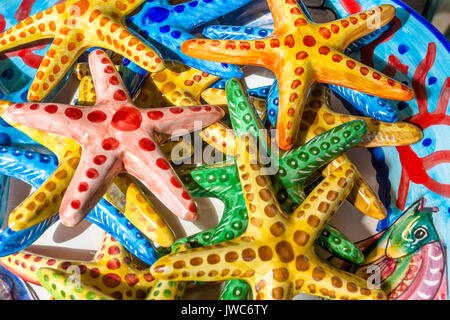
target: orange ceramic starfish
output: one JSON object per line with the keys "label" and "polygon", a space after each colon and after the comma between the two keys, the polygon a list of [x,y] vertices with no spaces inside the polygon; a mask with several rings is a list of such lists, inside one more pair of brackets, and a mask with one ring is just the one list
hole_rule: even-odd
{"label": "orange ceramic starfish", "polygon": [[53,42],[41,64],[28,94],[28,100],[41,101],[55,86],[67,72],[71,66],[84,51],[91,47],[102,47],[116,52],[132,61],[148,71],[155,72],[163,69],[164,65],[158,54],[150,47],[130,33],[123,21],[124,17],[129,14],[142,4],[145,0],[68,0],[30,17],[4,32],[0,34],[0,52],[41,39],[54,38]]}
{"label": "orange ceramic starfish", "polygon": [[375,70],[341,53],[351,42],[373,32],[373,21],[379,21],[379,28],[388,23],[395,16],[395,8],[389,5],[383,5],[351,16],[343,19],[323,24],[310,22],[295,0],[268,0],[274,21],[274,31],[269,37],[258,40],[216,40],[194,39],[184,42],[181,49],[185,53],[193,57],[228,63],[258,65],[271,69],[278,79],[280,93],[279,110],[277,124],[279,132],[278,143],[281,149],[289,150],[295,142],[305,102],[311,85],[317,81],[346,87],[384,98],[399,100],[411,100],[415,95],[410,88],[379,73]]}

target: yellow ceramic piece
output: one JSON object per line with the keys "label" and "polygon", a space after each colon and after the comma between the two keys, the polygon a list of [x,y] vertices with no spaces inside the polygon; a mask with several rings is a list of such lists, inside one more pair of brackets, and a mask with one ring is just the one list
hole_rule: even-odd
{"label": "yellow ceramic piece", "polygon": [[[145,299],[154,283],[154,278],[146,266],[139,266],[132,255],[128,252],[114,239],[105,232],[99,248],[94,258],[91,262],[70,261],[33,254],[23,251],[16,254],[0,258],[0,263],[24,280],[37,284],[42,284],[57,299],[73,299],[80,300],[100,298],[135,300],[136,299]],[[61,281],[62,278],[67,279],[71,277],[71,281]]]}
{"label": "yellow ceramic piece", "polygon": [[159,215],[156,210],[137,185],[133,183],[129,185],[126,196],[126,207],[124,214],[143,234],[163,247],[169,247],[174,243],[175,239],[173,234],[166,224]]}
{"label": "yellow ceramic piece", "polygon": [[248,211],[249,222],[246,231],[237,239],[161,257],[151,268],[152,274],[159,278],[177,281],[217,281],[233,279],[244,279],[251,285],[254,299],[291,299],[294,295],[303,292],[333,299],[386,299],[385,294],[381,291],[367,288],[365,281],[355,275],[340,271],[320,259],[315,253],[313,244],[324,226],[350,192],[355,176],[353,166],[349,163],[342,165],[320,183],[297,209],[289,216],[282,212],[275,198],[269,177],[263,175],[263,169],[256,160],[256,142],[248,136],[243,136],[237,140],[237,163],[242,187]]}
{"label": "yellow ceramic piece", "polygon": [[165,62],[167,68],[151,75],[145,80],[139,91],[134,101],[140,107],[184,106],[200,105],[200,94],[208,87],[220,78],[185,65],[179,62],[169,60]]}
{"label": "yellow ceramic piece", "polygon": [[[309,141],[316,136],[322,133],[340,125],[355,120],[365,120],[367,127],[367,132],[358,144],[361,147],[374,147],[397,146],[413,144],[422,139],[422,133],[419,128],[411,124],[403,122],[391,123],[381,122],[370,118],[337,113],[329,108],[329,90],[324,86],[316,85],[313,89],[307,101],[301,122],[298,138],[296,145],[302,145]],[[387,214],[386,210],[376,194],[361,175],[355,167],[356,180],[355,184],[347,200],[348,200],[359,210],[363,213],[376,219],[380,220],[385,218]],[[226,130],[227,128],[220,124],[216,124],[203,130],[201,135],[204,140],[222,152],[234,157],[236,150],[236,146],[235,137],[232,130]],[[332,161],[322,173],[327,176],[327,172],[336,168],[346,161],[351,161],[344,155]],[[208,94],[206,101],[211,104],[217,103],[221,98],[222,93],[216,92],[216,95]]]}
{"label": "yellow ceramic piece", "polygon": [[335,21],[323,24],[318,24],[310,21],[295,0],[268,0],[274,22],[274,32],[266,38],[257,40],[225,40],[191,39],[184,42],[181,48],[182,52],[192,57],[228,63],[264,66],[273,71],[279,83],[279,108],[277,126],[279,131],[278,144],[282,150],[290,150],[294,145],[307,96],[311,86],[315,81],[343,86],[387,99],[410,100],[415,96],[410,88],[343,54],[344,49],[352,42],[374,31],[374,20],[379,28],[388,23],[395,16],[395,8],[387,4]]}
{"label": "yellow ceramic piece", "polygon": [[79,96],[78,101],[79,105],[91,105],[95,104],[96,98],[96,94],[94,85],[92,77],[90,73],[89,67],[87,63],[79,63],[76,67],[75,72],[77,77],[80,81],[79,88]]}
{"label": "yellow ceramic piece", "polygon": [[[211,101],[211,100],[215,101],[215,105],[222,107],[228,113],[228,108],[226,95],[225,90],[216,88],[208,88],[201,93],[201,97],[206,101]],[[255,97],[250,96],[250,101],[253,105],[258,113],[261,119],[264,119],[267,111],[266,104],[266,100]]]}
{"label": "yellow ceramic piece", "polygon": [[129,14],[141,5],[145,0],[68,0],[38,13],[20,22],[13,27],[0,34],[0,52],[41,39],[54,38],[53,42],[41,64],[28,93],[28,101],[40,101],[49,93],[68,71],[71,66],[85,50],[91,47],[100,47],[114,51],[127,58],[141,67],[151,72],[156,72],[165,68],[162,60],[154,50],[129,32],[123,20],[125,16]]}

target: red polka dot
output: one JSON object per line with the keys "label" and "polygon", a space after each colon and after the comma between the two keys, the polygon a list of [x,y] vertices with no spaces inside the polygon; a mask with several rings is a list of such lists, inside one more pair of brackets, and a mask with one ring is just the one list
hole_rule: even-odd
{"label": "red polka dot", "polygon": [[227,41],[225,44],[225,49],[235,49],[236,47],[236,43],[233,41]]}
{"label": "red polka dot", "polygon": [[55,264],[56,262],[56,260],[54,259],[50,259],[47,261],[47,265],[51,266]]}
{"label": "red polka dot", "polygon": [[118,286],[121,282],[121,277],[116,274],[115,274],[110,273],[103,276],[102,279],[103,284],[108,287],[111,288]]}
{"label": "red polka dot", "polygon": [[30,105],[30,109],[32,110],[35,110],[39,109],[40,105],[38,104],[34,104]]}
{"label": "red polka dot", "polygon": [[111,125],[116,129],[120,131],[125,131],[127,132],[137,130],[141,126],[142,120],[142,116],[140,112],[136,109],[132,107],[123,107],[117,111],[114,115],[111,121]]}
{"label": "red polka dot", "polygon": [[357,64],[353,61],[349,60],[346,62],[347,67],[351,69],[354,69],[356,65]]}
{"label": "red polka dot", "polygon": [[189,211],[194,212],[195,214],[196,210],[196,207],[194,203],[191,203],[189,206]]}
{"label": "red polka dot", "polygon": [[109,81],[110,84],[113,85],[118,85],[120,83],[118,78],[116,76],[112,76]]}
{"label": "red polka dot", "polygon": [[34,257],[34,262],[39,262],[44,258],[40,257],[36,257],[35,259]]}
{"label": "red polka dot", "polygon": [[26,254],[22,257],[25,259],[29,259],[31,256],[31,254]]}
{"label": "red polka dot", "polygon": [[96,169],[92,168],[91,168],[86,171],[86,176],[90,179],[96,179],[99,175],[98,171]]}
{"label": "red polka dot", "polygon": [[305,46],[312,47],[316,44],[316,40],[312,36],[308,35],[303,38],[303,42]]}
{"label": "red polka dot", "polygon": [[105,57],[101,59],[101,63],[105,64],[109,64],[109,59]]}
{"label": "red polka dot", "polygon": [[137,274],[128,274],[125,276],[125,280],[129,286],[133,286],[135,285],[139,282],[139,278],[135,275]]}
{"label": "red polka dot", "polygon": [[183,112],[185,110],[182,108],[172,108],[168,109],[171,110],[169,111],[175,114],[179,114]]}
{"label": "red polka dot", "polygon": [[327,46],[323,46],[319,48],[319,53],[323,55],[328,55],[330,51],[330,48],[326,47]]}
{"label": "red polka dot", "polygon": [[114,138],[110,137],[111,138],[107,138],[102,141],[102,146],[104,150],[116,150],[119,145],[119,141]]}
{"label": "red polka dot", "polygon": [[275,48],[280,46],[280,41],[277,39],[272,39],[271,38],[270,43],[271,48]]}
{"label": "red polka dot", "polygon": [[81,205],[81,202],[78,200],[73,200],[71,203],[71,207],[74,209],[79,209]]}
{"label": "red polka dot", "polygon": [[90,270],[90,276],[93,278],[98,278],[100,275],[100,270],[98,268],[94,268]]}
{"label": "red polka dot", "polygon": [[26,268],[26,263],[24,262],[21,263],[22,268]]}
{"label": "red polka dot", "polygon": [[15,104],[15,108],[21,109],[20,108],[24,107],[24,104],[22,103],[17,103],[19,104]]}
{"label": "red polka dot", "polygon": [[169,165],[166,160],[162,158],[158,158],[156,161],[156,165],[161,169],[163,170],[167,170],[169,169]]}
{"label": "red polka dot", "polygon": [[302,18],[297,18],[299,19],[295,20],[295,26],[303,26],[307,25],[307,21],[306,20]]}
{"label": "red polka dot", "polygon": [[304,51],[301,51],[296,54],[296,59],[298,60],[302,60],[307,58],[308,57],[308,53]]}
{"label": "red polka dot", "polygon": [[242,40],[239,44],[240,50],[249,50],[250,48],[250,43],[243,41]]}
{"label": "red polka dot", "polygon": [[107,263],[107,268],[111,270],[115,270],[119,268],[120,268],[121,265],[119,260],[117,258],[114,258],[110,259]]}
{"label": "red polka dot", "polygon": [[78,191],[80,192],[84,192],[88,190],[89,187],[87,183],[85,182],[81,182],[78,187]]}
{"label": "red polka dot", "polygon": [[124,91],[120,89],[116,91],[115,92],[113,96],[113,99],[117,101],[123,101],[127,100],[127,97]]}
{"label": "red polka dot", "polygon": [[322,36],[323,38],[328,39],[331,37],[331,33],[327,28],[323,27],[322,26],[319,30],[319,32]]}
{"label": "red polka dot", "polygon": [[65,115],[69,118],[73,120],[77,120],[81,118],[82,116],[82,111],[76,108],[67,108],[65,111]]}
{"label": "red polka dot", "polygon": [[287,47],[292,48],[295,46],[295,40],[293,36],[292,35],[288,35],[285,39],[285,41],[284,42]]}
{"label": "red polka dot", "polygon": [[381,75],[379,73],[375,72],[373,74],[373,78],[377,80],[380,80],[381,79]]}
{"label": "red polka dot", "polygon": [[159,111],[149,111],[148,113],[147,111],[147,115],[150,119],[154,120],[158,120],[162,118],[163,118],[164,115],[163,112]]}
{"label": "red polka dot", "polygon": [[298,76],[304,73],[304,68],[300,67],[297,67],[295,70],[295,74]]}
{"label": "red polka dot", "polygon": [[338,33],[340,29],[339,26],[335,25],[337,24],[332,24],[331,27],[331,31],[336,34],[337,33]]}
{"label": "red polka dot", "polygon": [[89,113],[87,117],[89,121],[96,123],[99,123],[105,121],[107,117],[107,115],[102,111],[96,110],[98,111],[94,111],[90,113]]}
{"label": "red polka dot", "polygon": [[183,198],[187,200],[191,200],[191,198],[187,192],[185,191],[183,191],[182,196]]}
{"label": "red polka dot", "polygon": [[171,184],[177,188],[181,188],[182,187],[179,181],[176,177],[171,177],[170,180]]}
{"label": "red polka dot", "polygon": [[365,67],[361,67],[360,70],[361,74],[363,75],[367,75],[369,73],[369,69]]}
{"label": "red polka dot", "polygon": [[391,79],[388,79],[387,81],[390,86],[395,86],[395,81]]}
{"label": "red polka dot", "polygon": [[53,114],[57,112],[58,110],[58,106],[56,105],[48,105],[43,109],[47,112],[51,114]]}
{"label": "red polka dot", "polygon": [[256,41],[255,44],[255,48],[258,49],[264,49],[265,47],[265,43],[262,41]]}
{"label": "red polka dot", "polygon": [[341,23],[344,28],[348,27],[349,26],[349,22],[345,20],[342,20]]}
{"label": "red polka dot", "polygon": [[108,254],[113,255],[119,254],[120,252],[120,248],[118,246],[114,245],[112,247],[111,245],[108,249]]}
{"label": "red polka dot", "polygon": [[334,54],[332,57],[332,59],[334,62],[338,62],[342,61],[343,57],[342,56],[338,54]]}
{"label": "red polka dot", "polygon": [[81,274],[82,274],[86,273],[87,269],[87,267],[85,265],[81,264],[82,265],[78,265],[78,266],[80,273]]}
{"label": "red polka dot", "polygon": [[115,72],[115,69],[111,66],[106,66],[104,70],[105,73],[107,74],[111,74]]}
{"label": "red polka dot", "polygon": [[190,110],[196,112],[200,111],[202,108],[197,106],[192,106],[194,107],[189,107]]}
{"label": "red polka dot", "polygon": [[65,270],[70,266],[71,266],[71,263],[69,262],[64,262],[61,264],[61,268]]}
{"label": "red polka dot", "polygon": [[203,106],[203,110],[209,112],[212,110],[211,106]]}
{"label": "red polka dot", "polygon": [[123,296],[121,292],[120,291],[116,291],[112,293],[111,292],[111,297],[116,300],[123,300]]}
{"label": "red polka dot", "polygon": [[101,165],[106,162],[107,158],[106,156],[102,155],[98,155],[94,157],[93,162],[97,165]]}
{"label": "red polka dot", "polygon": [[142,138],[139,142],[139,147],[144,150],[147,151],[154,151],[155,149],[155,144],[150,139],[146,138]]}

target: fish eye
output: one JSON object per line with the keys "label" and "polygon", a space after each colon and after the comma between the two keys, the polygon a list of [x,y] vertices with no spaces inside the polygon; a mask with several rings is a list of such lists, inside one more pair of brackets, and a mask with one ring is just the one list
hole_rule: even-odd
{"label": "fish eye", "polygon": [[414,232],[414,238],[417,240],[421,240],[427,237],[428,236],[428,232],[426,228],[424,227],[418,227]]}

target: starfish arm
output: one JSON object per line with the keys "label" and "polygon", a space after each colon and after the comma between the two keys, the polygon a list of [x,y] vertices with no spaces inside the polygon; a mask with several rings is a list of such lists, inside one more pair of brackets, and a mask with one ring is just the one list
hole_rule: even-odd
{"label": "starfish arm", "polygon": [[32,244],[52,225],[59,220],[59,216],[55,215],[53,217],[42,222],[34,226],[28,228],[24,230],[16,232],[9,228],[4,229],[0,234],[0,257],[8,256],[16,253],[26,248]]}
{"label": "starfish arm", "polygon": [[73,37],[69,36],[69,39],[55,38],[41,63],[34,79],[30,87],[28,94],[28,101],[40,101],[48,95],[61,81],[69,71],[74,63],[83,52],[84,51],[83,42],[78,42],[73,35]]}
{"label": "starfish arm", "polygon": [[158,254],[149,241],[126,217],[111,204],[102,198],[95,208],[87,215],[86,220],[87,220],[95,224],[102,229],[112,237],[120,242],[124,247],[127,250],[139,259],[150,265],[154,263],[158,258]]}
{"label": "starfish arm", "polygon": [[[240,71],[238,66],[226,64],[227,63],[209,61],[205,59],[198,59],[194,57],[190,56],[186,54],[181,51],[181,47],[184,42],[195,38],[190,33],[181,28],[171,25],[170,25],[171,33],[160,33],[156,38],[157,41],[163,44],[173,51],[176,52],[180,60],[184,63],[189,66],[195,66],[195,68],[203,71],[213,75],[229,78],[234,77],[242,77],[242,72]],[[178,33],[179,37],[175,40],[171,35],[173,32]]]}
{"label": "starfish arm", "polygon": [[191,107],[182,107],[160,108],[151,109],[150,111],[142,111],[142,116],[154,120],[152,129],[158,132],[174,136],[180,136],[210,125],[221,119],[224,115],[224,111],[220,108],[216,106],[195,106]]}
{"label": "starfish arm", "polygon": [[114,0],[108,0],[109,2],[114,3],[115,7],[120,10],[122,15],[126,16],[130,14],[135,10],[141,6],[145,1],[146,0],[135,0],[137,1],[129,0],[118,0],[120,1]]}
{"label": "starfish arm", "polygon": [[254,27],[240,26],[211,25],[203,29],[202,33],[205,37],[210,39],[231,40],[255,40],[267,37],[272,33],[272,30],[268,29]]}
{"label": "starfish arm", "polygon": [[170,247],[174,242],[174,235],[167,225],[157,212],[150,202],[143,194],[141,190],[133,183],[128,186],[127,195],[126,206],[124,214],[145,236],[159,245],[165,247]]}
{"label": "starfish arm", "polygon": [[[186,289],[188,285],[188,282],[182,281],[174,282],[176,281],[155,279],[155,282],[146,299],[149,300],[180,300],[183,296]],[[174,253],[190,249],[189,244],[183,243],[178,243],[173,246],[171,253]]]}
{"label": "starfish arm", "polygon": [[4,32],[0,33],[0,51],[4,51],[38,40],[54,37],[54,32],[50,29],[50,25],[56,30],[54,22],[56,18],[53,14],[49,14],[42,12],[27,18]]}
{"label": "starfish arm", "polygon": [[[379,73],[374,69],[365,65],[346,56],[334,49],[330,49],[330,51],[327,55],[329,58],[329,63],[323,63],[314,71],[318,82],[338,85],[363,92],[368,94],[387,99],[406,101],[414,98],[414,93],[412,89],[386,76]],[[334,76],[330,78],[328,74],[333,74]],[[318,55],[313,59],[319,59]],[[320,55],[320,59],[323,59],[323,55]]]}
{"label": "starfish arm", "polygon": [[2,146],[0,149],[0,174],[12,177],[30,184],[32,187],[37,188],[44,183],[46,179],[55,169],[58,161],[56,157],[49,155],[17,148],[13,148]]}
{"label": "starfish arm", "polygon": [[279,163],[283,170],[281,175],[277,175],[290,197],[299,205],[303,200],[301,196],[304,192],[302,189],[307,178],[314,172],[327,163],[331,161],[339,155],[353,147],[361,140],[366,131],[366,126],[364,121],[354,121],[334,128],[317,136],[298,149],[293,149],[283,154]]}
{"label": "starfish arm", "polygon": [[[166,69],[152,75],[146,82],[150,86],[140,89],[143,90],[152,90],[153,87],[157,90],[157,94],[161,95],[161,94],[175,106],[185,106],[200,105],[200,94],[219,78],[202,71],[190,67],[175,61],[170,60],[166,62]],[[149,91],[148,95],[152,95]]]}
{"label": "starfish arm", "polygon": [[[362,213],[378,220],[384,219],[387,215],[386,209],[376,194],[361,175],[355,167],[355,177],[356,177],[354,185],[347,199],[351,203]],[[322,172],[322,176],[327,176],[331,174],[334,170],[343,164],[346,163],[350,164],[351,163],[349,159],[346,155],[342,155],[331,162],[329,164]]]}
{"label": "starfish arm", "polygon": [[[137,178],[172,212],[176,215],[185,220],[194,221],[198,218],[197,209],[190,195],[182,184],[175,172],[165,158],[161,151],[153,142],[149,142],[145,139],[141,139],[148,142],[140,143],[148,148],[143,149],[139,146],[139,142],[136,142],[137,145],[132,152],[125,153],[124,158],[124,165],[126,170]],[[150,172],[153,174],[148,174]]]}
{"label": "starfish arm", "polygon": [[191,57],[213,61],[220,61],[224,63],[240,64],[265,66],[270,69],[273,69],[278,62],[279,54],[276,50],[271,48],[271,40],[278,41],[277,39],[245,40],[228,40],[192,39],[183,43],[180,50]]}
{"label": "starfish arm", "polygon": [[52,268],[42,268],[37,271],[37,278],[40,284],[57,300],[111,300],[112,298],[104,294],[100,291],[88,284],[82,283],[71,274]]}
{"label": "starfish arm", "polygon": [[[133,101],[136,105],[144,108],[157,107],[164,107],[171,106],[170,100],[163,95],[159,89],[155,84],[151,76],[147,78],[142,85]],[[155,74],[159,74],[166,71],[163,70]]]}
{"label": "starfish arm", "polygon": [[301,247],[305,247],[311,244],[320,236],[320,232],[340,206],[350,192],[354,182],[355,176],[353,165],[346,163],[337,168],[318,185],[307,197],[300,206],[296,209],[292,215],[295,224],[298,231],[294,235],[294,241]]}
{"label": "starfish arm", "polygon": [[157,72],[164,69],[164,64],[158,52],[137,37],[133,35],[123,23],[116,20],[112,19],[103,26],[102,25],[102,19],[97,19],[93,22],[94,26],[98,27],[96,41],[95,45],[110,50],[119,54],[131,61],[140,67],[150,72]]}
{"label": "starfish arm", "polygon": [[301,262],[304,269],[308,266],[308,271],[304,272],[295,283],[299,284],[295,288],[294,295],[302,292],[321,296],[327,298],[346,300],[352,299],[363,300],[385,300],[386,296],[382,290],[374,289],[369,289],[365,280],[357,276],[340,270],[331,266],[326,263],[321,261],[316,257]]}
{"label": "starfish arm", "polygon": [[334,45],[335,45],[342,50],[346,49],[348,45],[384,26],[392,20],[395,15],[396,10],[394,6],[390,5],[380,5],[342,19],[324,24],[322,24],[318,27],[321,34],[325,37],[332,39]]}
{"label": "starfish arm", "polygon": [[93,80],[91,75],[87,75],[82,78],[79,85],[79,91],[78,104],[86,106],[95,104],[96,99],[96,95],[95,88],[93,84]]}
{"label": "starfish arm", "polygon": [[309,19],[307,17],[302,11],[295,0],[287,0],[283,1],[275,0],[268,0],[268,4],[273,17],[274,25],[274,30],[277,31],[277,29],[283,25],[288,21],[292,21],[294,25],[305,25]]}
{"label": "starfish arm", "polygon": [[75,156],[63,160],[56,170],[50,175],[42,185],[11,212],[8,223],[10,228],[15,231],[23,230],[41,223],[57,214],[60,207],[62,197],[74,174],[78,164],[79,158]]}
{"label": "starfish arm", "polygon": [[333,85],[330,85],[329,88],[336,94],[344,100],[342,101],[347,101],[351,103],[351,106],[357,110],[357,112],[361,113],[371,118],[382,121],[390,123],[395,123],[398,119],[398,112],[389,104],[383,99],[365,94],[357,91],[342,87]]}
{"label": "starfish arm", "polygon": [[247,255],[250,251],[254,253],[251,243],[240,243],[236,241],[229,241],[215,245],[211,245],[199,248],[196,248],[182,252],[167,255],[159,259],[151,268],[151,273],[156,277],[161,279],[191,281],[220,281],[232,279],[238,277],[252,277],[255,272],[256,262],[248,260]]}
{"label": "starfish arm", "polygon": [[312,84],[314,80],[312,72],[300,66],[296,67],[287,65],[276,74],[278,80],[279,90],[279,102],[277,124],[278,133],[277,140],[279,147],[284,150],[290,150],[295,143],[303,112],[304,106]]}
{"label": "starfish arm", "polygon": [[97,105],[101,102],[109,101],[112,98],[117,101],[131,101],[131,100],[123,82],[115,66],[107,54],[101,50],[95,50],[89,54],[89,64],[94,87],[95,88]]}
{"label": "starfish arm", "polygon": [[80,162],[74,175],[68,186],[61,203],[60,212],[60,219],[63,224],[70,227],[74,226],[81,222],[86,215],[91,211],[107,191],[116,175],[123,169],[122,162],[113,151],[105,151],[100,154],[92,147],[86,147],[81,156]]}
{"label": "starfish arm", "polygon": [[36,129],[59,135],[64,135],[65,137],[72,138],[79,141],[83,135],[78,126],[74,126],[72,120],[75,116],[76,120],[82,117],[83,112],[76,110],[73,106],[61,104],[45,103],[21,103],[10,105],[1,116],[9,122],[18,123]]}

